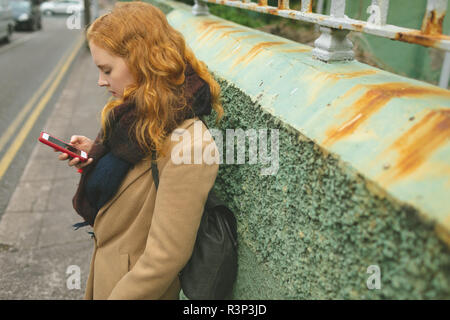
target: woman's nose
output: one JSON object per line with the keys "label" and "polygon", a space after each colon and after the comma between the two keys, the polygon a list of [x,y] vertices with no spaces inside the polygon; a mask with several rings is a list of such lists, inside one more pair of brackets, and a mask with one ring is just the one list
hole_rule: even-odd
{"label": "woman's nose", "polygon": [[98,85],[101,87],[103,86],[107,86],[108,84],[108,82],[102,77],[101,73],[100,73],[98,81]]}

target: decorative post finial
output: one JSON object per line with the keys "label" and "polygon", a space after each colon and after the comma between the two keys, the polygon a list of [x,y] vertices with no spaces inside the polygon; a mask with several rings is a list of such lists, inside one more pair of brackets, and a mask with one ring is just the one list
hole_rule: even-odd
{"label": "decorative post finial", "polygon": [[[336,28],[320,27],[321,35],[314,43],[315,47],[313,51],[313,56],[318,59],[326,62],[337,61],[346,61],[354,59],[353,44],[347,37],[349,31]],[[345,0],[332,0],[330,12],[332,17],[338,18],[346,18],[345,13]]]}
{"label": "decorative post finial", "polygon": [[208,7],[204,1],[200,0],[195,0],[195,3],[192,9],[192,13],[197,16],[205,15],[209,15],[209,11]]}

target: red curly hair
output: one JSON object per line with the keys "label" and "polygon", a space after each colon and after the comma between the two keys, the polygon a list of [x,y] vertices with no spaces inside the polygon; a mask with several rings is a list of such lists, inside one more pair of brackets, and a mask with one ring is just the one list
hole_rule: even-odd
{"label": "red curly hair", "polygon": [[132,2],[117,2],[112,11],[97,18],[88,28],[86,34],[88,42],[92,42],[112,54],[123,58],[136,81],[134,85],[126,88],[122,98],[108,102],[102,110],[101,121],[103,131],[106,136],[109,128],[108,120],[110,111],[115,107],[125,102],[133,101],[136,105],[138,117],[135,127],[135,138],[143,150],[155,149],[158,154],[163,155],[163,143],[165,139],[183,120],[179,115],[186,111],[187,106],[184,90],[186,64],[190,63],[196,73],[209,85],[211,96],[211,104],[216,113],[216,124],[222,117],[224,112],[220,99],[220,86],[209,72],[205,63],[196,59],[192,50],[188,47],[182,34],[170,26],[163,12],[151,4],[138,1]]}

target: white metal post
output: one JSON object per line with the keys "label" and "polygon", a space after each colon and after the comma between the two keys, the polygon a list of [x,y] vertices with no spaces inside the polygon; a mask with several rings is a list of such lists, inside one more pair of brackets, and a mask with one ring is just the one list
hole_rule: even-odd
{"label": "white metal post", "polygon": [[448,88],[448,86],[450,75],[450,52],[446,52],[445,56],[441,73],[439,86],[446,89]]}

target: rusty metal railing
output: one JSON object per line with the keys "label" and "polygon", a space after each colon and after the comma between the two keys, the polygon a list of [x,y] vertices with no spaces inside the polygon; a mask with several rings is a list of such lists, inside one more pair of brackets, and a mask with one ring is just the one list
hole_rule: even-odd
{"label": "rusty metal railing", "polygon": [[[258,3],[247,0],[196,0],[192,11],[196,15],[205,15],[209,14],[206,2],[241,8],[263,13],[275,15],[291,19],[312,23],[320,26],[321,34],[314,44],[313,54],[315,58],[326,62],[339,61],[349,61],[354,59],[353,45],[347,36],[350,31],[360,32],[404,42],[417,44],[447,51],[444,65],[450,65],[450,36],[441,33],[448,2],[448,0],[428,0],[422,24],[421,30],[411,29],[387,24],[387,15],[389,7],[389,0],[372,0],[371,4],[366,11],[370,15],[367,21],[356,20],[345,16],[346,0],[331,0],[330,15],[321,14],[321,5],[319,4],[320,12],[314,13],[312,9],[313,0],[301,0],[301,10],[293,10],[289,8],[290,0],[278,0],[278,7],[268,6],[267,0],[258,0]],[[447,87],[450,74],[450,68],[444,67],[441,74],[440,86]],[[324,2],[319,0],[320,4]]]}

